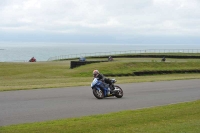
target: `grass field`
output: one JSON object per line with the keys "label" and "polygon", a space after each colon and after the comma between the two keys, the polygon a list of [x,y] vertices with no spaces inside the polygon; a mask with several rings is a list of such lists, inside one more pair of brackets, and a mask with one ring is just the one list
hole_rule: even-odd
{"label": "grass field", "polygon": [[[70,70],[70,61],[41,62],[29,63],[30,62],[22,63],[0,63],[0,91],[28,89],[47,88],[65,87],[72,86],[89,86],[92,79],[92,71],[97,68],[101,73],[109,75],[110,74],[131,74],[138,71],[151,71],[168,70],[172,71],[179,70],[200,70],[200,61],[197,59],[181,59],[167,59],[167,62],[159,62],[152,58],[143,58],[138,61],[138,59],[132,59],[126,58],[122,59],[116,58],[114,62],[107,62],[90,64],[79,67]],[[139,76],[119,77],[109,77],[112,78],[116,78],[118,81],[118,83],[137,82],[149,82],[161,80],[187,79],[200,78],[200,74],[196,73],[191,74],[182,74],[160,75],[156,75],[137,77]],[[79,81],[77,84],[77,79]]]}
{"label": "grass field", "polygon": [[136,110],[132,110],[113,113],[102,115],[96,115],[77,118],[64,119],[60,120],[25,124],[15,125],[0,127],[0,132],[3,133],[62,133],[119,133],[200,133],[200,100],[196,101],[183,103],[165,106],[149,108]]}
{"label": "grass field", "polygon": [[[109,133],[125,133],[129,132],[144,133],[200,133],[200,100],[197,101],[159,107],[145,109],[124,111],[102,115],[98,115],[76,118],[34,123],[6,126],[0,127],[0,133],[46,133],[44,132],[53,133],[64,133],[62,132],[71,133],[100,133],[104,132]],[[104,74],[117,74],[121,73],[125,74],[139,71],[160,70],[168,70],[172,71],[179,70],[192,70],[200,68],[200,59],[169,59],[165,62],[160,62],[160,59],[156,58],[115,58],[113,62],[108,62],[91,64],[79,67],[74,69],[70,69],[70,61],[37,62],[33,63],[10,63],[0,62],[0,91],[45,88],[53,88],[73,86],[89,86],[92,79],[92,70],[97,69]],[[200,79],[200,73],[186,73],[184,74],[168,74],[144,76],[109,77],[111,78],[115,78],[119,81],[116,83],[145,82],[151,82],[165,80],[197,79]],[[105,60],[103,57],[97,60]],[[95,59],[87,59],[91,61]]]}

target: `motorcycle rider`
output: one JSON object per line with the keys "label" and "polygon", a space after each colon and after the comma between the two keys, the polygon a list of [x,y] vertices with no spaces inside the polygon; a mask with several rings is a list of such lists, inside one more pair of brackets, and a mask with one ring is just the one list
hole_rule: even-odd
{"label": "motorcycle rider", "polygon": [[99,79],[97,80],[101,80],[107,84],[109,84],[110,90],[111,88],[111,92],[113,92],[114,88],[114,87],[110,79],[108,78],[107,78],[97,70],[94,70],[93,73],[93,77]]}

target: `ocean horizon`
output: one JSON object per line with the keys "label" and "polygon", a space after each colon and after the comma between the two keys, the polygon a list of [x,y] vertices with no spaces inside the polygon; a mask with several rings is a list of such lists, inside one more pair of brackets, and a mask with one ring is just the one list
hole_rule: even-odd
{"label": "ocean horizon", "polygon": [[90,54],[99,53],[111,52],[130,51],[159,50],[180,50],[180,52],[183,50],[199,50],[200,52],[200,45],[198,44],[110,44],[84,43],[9,43],[11,44],[0,43],[0,62],[28,62],[28,61],[31,57],[35,57],[38,61],[47,61],[51,58],[73,55],[80,56],[82,55],[92,53]]}

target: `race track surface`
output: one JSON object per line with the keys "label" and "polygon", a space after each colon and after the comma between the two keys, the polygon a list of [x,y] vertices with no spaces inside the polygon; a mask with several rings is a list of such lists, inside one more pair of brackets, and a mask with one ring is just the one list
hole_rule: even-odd
{"label": "race track surface", "polygon": [[96,99],[93,95],[90,86],[76,87],[59,88],[47,89],[27,90],[15,91],[10,91],[0,92],[0,126],[15,124],[35,122],[68,118],[107,113],[120,111],[125,110],[131,110],[155,106],[171,104],[176,103],[196,100],[200,99],[200,79],[195,79],[191,80],[181,80],[171,81],[151,82],[139,83],[121,84],[117,84],[123,89],[124,93],[124,97],[118,99],[114,97],[107,98],[100,100]]}

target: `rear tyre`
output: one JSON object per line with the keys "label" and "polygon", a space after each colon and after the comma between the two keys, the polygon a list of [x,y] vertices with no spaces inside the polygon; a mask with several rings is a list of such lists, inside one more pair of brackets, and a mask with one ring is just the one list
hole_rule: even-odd
{"label": "rear tyre", "polygon": [[123,90],[118,86],[114,86],[115,88],[115,95],[118,99],[119,98],[123,97]]}
{"label": "rear tyre", "polygon": [[94,88],[93,91],[93,95],[98,99],[103,99],[104,98],[104,94],[102,90],[98,90]]}

